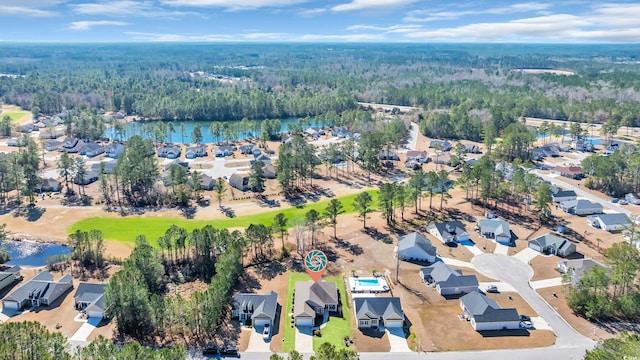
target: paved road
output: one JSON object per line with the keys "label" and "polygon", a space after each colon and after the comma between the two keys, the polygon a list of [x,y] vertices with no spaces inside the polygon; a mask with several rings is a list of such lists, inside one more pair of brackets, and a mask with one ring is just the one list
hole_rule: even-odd
{"label": "paved road", "polygon": [[548,181],[565,189],[575,191],[579,197],[583,197],[593,202],[599,203],[603,205],[603,207],[613,209],[613,210],[627,214],[628,216],[634,214],[627,210],[622,207],[612,203],[606,199],[601,198],[583,190],[575,186],[560,179],[554,174],[543,174],[538,170],[534,170],[534,173],[542,178],[543,180]]}
{"label": "paved road", "polygon": [[578,333],[570,326],[566,322],[545,300],[530,287],[529,281],[533,274],[531,267],[515,258],[502,255],[490,254],[477,255],[472,259],[472,263],[477,270],[484,275],[498,279],[511,285],[539,315],[543,317],[554,330],[557,337],[556,343],[553,347],[584,347],[593,346],[595,343],[591,340]]}

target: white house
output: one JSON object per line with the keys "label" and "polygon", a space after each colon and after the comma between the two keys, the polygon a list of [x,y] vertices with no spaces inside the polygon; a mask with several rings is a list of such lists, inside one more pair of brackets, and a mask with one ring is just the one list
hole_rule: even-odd
{"label": "white house", "polygon": [[429,161],[429,156],[428,152],[424,151],[420,151],[410,150],[409,152],[408,150],[406,157],[406,161],[415,161],[419,163],[425,163]]}
{"label": "white house", "polygon": [[421,269],[419,273],[421,278],[425,283],[434,284],[438,293],[444,296],[449,295],[458,295],[473,292],[478,290],[479,283],[475,275],[463,275],[460,270],[456,270],[441,262],[437,262],[429,266]]}
{"label": "white house", "polygon": [[21,268],[18,266],[15,266],[0,270],[0,292],[6,287],[21,279],[22,277],[20,273]]}
{"label": "white house", "polygon": [[612,232],[613,231],[620,231],[632,225],[631,221],[626,214],[620,213],[615,213],[613,214],[600,214],[592,215],[587,217],[587,223],[593,227],[599,229],[601,229]]}
{"label": "white house", "polygon": [[558,264],[558,270],[562,273],[570,275],[571,283],[576,284],[584,274],[589,272],[593,267],[599,267],[607,270],[607,267],[600,263],[592,259],[584,258],[582,259],[577,259],[560,261]]}
{"label": "white house", "polygon": [[511,245],[512,241],[511,233],[509,223],[502,219],[496,218],[491,219],[479,219],[477,229],[483,237],[489,239],[493,239],[497,242],[506,245]]}
{"label": "white house", "polygon": [[498,303],[479,292],[472,292],[465,295],[460,298],[460,304],[465,316],[470,322],[475,331],[519,329],[520,325],[520,317],[515,308],[501,308]]}
{"label": "white house", "polygon": [[436,261],[436,249],[426,237],[419,233],[415,232],[399,237],[397,249],[397,255],[401,260],[420,261],[432,263]]}
{"label": "white house", "polygon": [[430,223],[426,228],[429,233],[440,240],[444,243],[456,243],[469,240],[469,234],[466,230],[465,226],[459,221],[449,221],[447,222],[436,223],[434,222]]}
{"label": "white house", "polygon": [[375,297],[365,298],[359,297],[354,299],[354,305],[356,316],[356,321],[359,328],[378,328],[382,326],[386,328],[402,328],[404,323],[404,313],[401,306],[400,298],[396,297]]}
{"label": "white house", "polygon": [[75,308],[78,310],[84,310],[89,318],[103,319],[105,315],[104,295],[106,284],[99,284],[83,283],[85,282],[79,284],[74,295]]}
{"label": "white house", "polygon": [[628,203],[636,205],[640,205],[640,194],[636,193],[628,193],[630,194],[626,194],[625,199]]}
{"label": "white house", "polygon": [[561,257],[565,257],[576,252],[576,244],[566,239],[550,233],[542,235],[528,241],[528,247],[539,252],[546,254],[553,254]]}

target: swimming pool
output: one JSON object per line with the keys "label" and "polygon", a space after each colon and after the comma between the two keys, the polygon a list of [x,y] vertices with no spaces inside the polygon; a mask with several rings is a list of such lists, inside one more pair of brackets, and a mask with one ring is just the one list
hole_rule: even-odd
{"label": "swimming pool", "polygon": [[355,277],[350,277],[349,282],[350,288],[352,293],[356,293],[383,292],[389,291],[389,287],[386,280],[381,277],[367,277],[363,278]]}

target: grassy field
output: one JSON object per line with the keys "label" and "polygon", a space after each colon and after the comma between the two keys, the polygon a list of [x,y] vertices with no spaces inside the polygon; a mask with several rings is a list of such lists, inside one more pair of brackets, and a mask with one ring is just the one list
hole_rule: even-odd
{"label": "grassy field", "polygon": [[[158,238],[163,235],[172,224],[190,231],[197,228],[201,228],[209,224],[217,228],[245,228],[252,224],[262,224],[270,226],[277,212],[283,212],[288,219],[288,225],[301,223],[304,218],[305,213],[313,208],[322,214],[327,206],[329,200],[325,200],[314,203],[309,203],[302,206],[288,208],[280,211],[270,210],[257,214],[214,220],[191,220],[179,218],[156,217],[150,218],[138,217],[122,218],[94,217],[82,220],[72,225],[67,231],[71,233],[77,230],[88,231],[94,229],[102,231],[104,239],[122,242],[134,242],[136,235],[145,235],[150,242],[155,245]],[[353,202],[357,194],[337,198],[343,203],[345,213],[354,213]],[[377,210],[377,191],[369,191],[374,200],[373,208]]]}
{"label": "grassy field", "polygon": [[[327,324],[321,329],[322,337],[313,337],[313,348],[316,352],[320,345],[326,341],[334,345],[339,349],[345,348],[343,338],[352,336],[351,329],[351,318],[350,311],[348,306],[344,283],[342,276],[323,277],[322,281],[335,282],[340,295],[342,306],[343,318],[331,316]],[[287,301],[284,314],[285,318],[285,325],[283,331],[283,337],[282,352],[289,352],[295,348],[295,328],[290,325],[290,319],[289,314],[293,313],[293,295],[296,282],[312,280],[307,273],[290,272],[289,277],[287,295]]]}
{"label": "grassy field", "polygon": [[25,111],[21,111],[17,112],[9,112],[0,114],[0,117],[4,118],[4,116],[8,116],[10,117],[12,122],[14,122],[19,119],[23,117],[23,116],[28,113]]}
{"label": "grassy field", "polygon": [[343,341],[345,337],[351,337],[351,316],[349,306],[348,307],[344,283],[342,276],[337,276],[322,278],[326,281],[336,282],[342,306],[343,317],[331,316],[328,322],[321,330],[322,336],[320,337],[313,337],[313,348],[314,352],[318,350],[320,345],[325,342],[328,342],[332,344],[338,349],[346,348]]}

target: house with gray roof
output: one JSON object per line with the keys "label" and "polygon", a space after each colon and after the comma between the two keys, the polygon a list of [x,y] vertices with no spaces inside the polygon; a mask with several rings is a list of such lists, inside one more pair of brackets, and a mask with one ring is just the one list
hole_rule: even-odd
{"label": "house with gray roof", "polygon": [[379,328],[384,326],[386,328],[402,328],[404,324],[404,313],[401,304],[400,298],[396,297],[380,297],[364,298],[360,297],[354,299],[354,305],[356,317],[356,322],[359,328]]}
{"label": "house with gray roof", "polygon": [[432,222],[428,224],[426,230],[432,235],[440,240],[445,244],[452,243],[456,243],[469,240],[469,234],[466,230],[465,226],[459,221],[450,221],[446,222],[442,222],[438,223]]}
{"label": "house with gray roof", "polygon": [[206,174],[201,174],[200,188],[206,190],[211,190],[214,188],[216,180]]}
{"label": "house with gray roof", "polygon": [[242,323],[246,323],[249,319],[254,328],[267,325],[273,327],[276,316],[278,303],[277,302],[277,292],[271,291],[266,294],[241,293],[233,295],[232,306],[232,318],[238,318]]}
{"label": "house with gray roof", "polygon": [[488,239],[493,239],[497,242],[506,245],[512,245],[512,239],[509,222],[499,218],[488,219],[484,218],[478,220],[477,229],[482,236]]}
{"label": "house with gray roof", "polygon": [[556,203],[567,201],[577,200],[577,195],[574,190],[566,190],[556,187],[551,186],[552,194],[552,201]]}
{"label": "house with gray roof", "polygon": [[263,168],[263,176],[267,179],[275,179],[277,176],[277,171],[275,166],[271,165],[265,165]]}
{"label": "house with gray roof", "polygon": [[409,150],[406,155],[406,161],[414,161],[421,164],[426,163],[430,160],[429,155],[427,151],[423,151]]}
{"label": "house with gray roof", "polygon": [[195,146],[187,147],[185,151],[185,157],[188,159],[194,159],[200,157],[205,157],[207,154],[206,146],[204,145],[197,145]]}
{"label": "house with gray roof", "polygon": [[293,307],[293,313],[294,321],[296,326],[305,326],[310,327],[314,326],[316,317],[319,316],[324,316],[325,312],[334,312],[338,310],[339,298],[336,283],[323,281],[317,283],[311,280],[304,282],[296,282],[295,289]]}
{"label": "house with gray roof", "polygon": [[544,254],[550,254],[565,257],[576,252],[576,244],[567,239],[563,238],[551,233],[548,233],[532,239],[528,241],[528,247]]}
{"label": "house with gray roof", "polygon": [[608,270],[608,268],[604,265],[592,259],[586,258],[581,259],[577,259],[560,261],[558,264],[558,269],[561,273],[568,274],[570,278],[571,284],[577,284],[584,274],[588,273],[592,268],[597,267]]}
{"label": "house with gray roof", "polygon": [[249,161],[252,166],[255,162],[262,161],[264,165],[270,165],[272,164],[271,159],[268,155],[264,154],[260,154],[256,155],[254,153],[254,159]]}
{"label": "house with gray roof", "polygon": [[603,208],[602,204],[589,201],[585,199],[577,199],[579,200],[562,201],[558,206],[559,208],[567,213],[577,215],[586,215],[599,214],[603,213]]}
{"label": "house with gray roof", "polygon": [[105,148],[105,152],[107,157],[117,159],[124,151],[125,147],[123,144],[117,143],[109,143]]}
{"label": "house with gray roof", "polygon": [[249,145],[245,145],[239,146],[239,150],[241,154],[250,155],[259,155],[261,152],[260,148],[257,145],[253,144],[247,144]]}
{"label": "house with gray roof", "polygon": [[399,161],[400,159],[398,154],[396,150],[391,148],[386,148],[379,151],[379,158],[380,160],[384,160]]}
{"label": "house with gray roof", "polygon": [[234,147],[231,145],[219,145],[221,146],[216,146],[213,151],[215,157],[221,157],[232,156],[234,151]]}
{"label": "house with gray roof", "polygon": [[451,143],[447,140],[431,140],[429,146],[429,148],[436,148],[441,147],[439,148],[443,151],[449,151],[452,147]]}
{"label": "house with gray roof", "polygon": [[421,269],[419,271],[421,279],[426,283],[434,285],[439,294],[444,296],[451,295],[458,295],[473,292],[478,290],[479,284],[476,275],[463,275],[460,270],[456,270],[441,262],[437,262],[429,266]]}
{"label": "house with gray roof", "polygon": [[7,146],[12,147],[20,147],[20,143],[18,139],[16,138],[11,138],[7,140]]}
{"label": "house with gray roof", "polygon": [[91,142],[85,144],[83,148],[79,150],[79,155],[84,155],[90,158],[93,157],[97,156],[104,153],[105,152],[105,148],[101,145],[97,143]]}
{"label": "house with gray roof", "polygon": [[175,159],[179,158],[181,154],[181,150],[180,146],[174,145],[170,145],[166,146],[162,146],[157,149],[157,156],[161,158],[174,159]]}
{"label": "house with gray roof", "polygon": [[4,309],[19,310],[27,306],[31,306],[35,307],[45,305],[51,305],[59,298],[73,288],[72,278],[71,275],[67,275],[56,281],[50,272],[44,271],[37,275],[3,299],[2,301]]}
{"label": "house with gray roof", "polygon": [[92,183],[97,181],[99,178],[99,171],[91,169],[85,172],[84,176],[80,177],[78,176],[74,177],[73,182],[74,184],[79,185],[88,185]]}
{"label": "house with gray roof", "polygon": [[246,174],[241,174],[235,173],[230,176],[228,181],[229,181],[230,186],[231,186],[241,191],[246,191],[248,186],[249,178],[250,177]]}
{"label": "house with gray roof", "polygon": [[18,266],[12,266],[14,267],[3,268],[0,272],[0,292],[7,287],[22,279],[20,271],[22,269]]}
{"label": "house with gray roof", "polygon": [[607,214],[598,214],[592,215],[587,217],[587,223],[593,227],[598,229],[602,229],[610,232],[617,231],[621,231],[631,226],[632,222],[626,214],[622,213],[609,213]]}
{"label": "house with gray roof", "polygon": [[46,151],[57,151],[61,148],[62,144],[62,142],[54,139],[50,139],[46,141],[44,146]]}
{"label": "house with gray roof", "polygon": [[78,286],[74,295],[75,309],[84,311],[88,316],[90,318],[103,319],[105,314],[104,296],[106,285],[105,283],[100,284],[81,282]]}
{"label": "house with gray roof", "polygon": [[515,308],[501,308],[497,302],[483,294],[479,292],[472,292],[465,295],[460,298],[460,305],[464,313],[465,318],[469,320],[474,330],[479,331],[519,329],[520,325],[520,317]]}
{"label": "house with gray roof", "polygon": [[397,248],[397,255],[401,260],[412,261],[417,261],[433,263],[436,261],[436,249],[428,239],[423,235],[417,232],[414,232],[400,237],[399,236]]}
{"label": "house with gray roof", "polygon": [[105,174],[113,174],[117,166],[117,162],[115,161],[102,161],[100,162],[91,164],[90,168],[91,168],[92,171],[96,171],[99,174],[101,170],[102,165],[105,165],[104,166],[103,170]]}
{"label": "house with gray roof", "polygon": [[38,190],[38,192],[42,193],[45,192],[59,192],[61,189],[61,184],[58,180],[51,178],[44,178],[46,179],[42,179],[42,182]]}

